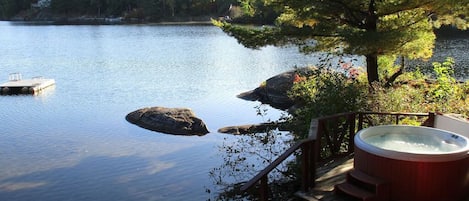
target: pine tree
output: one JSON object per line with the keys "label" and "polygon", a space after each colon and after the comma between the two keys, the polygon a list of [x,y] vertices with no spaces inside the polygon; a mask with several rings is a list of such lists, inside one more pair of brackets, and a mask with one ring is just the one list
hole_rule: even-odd
{"label": "pine tree", "polygon": [[469,0],[336,0],[241,0],[245,10],[252,14],[256,14],[256,5],[260,3],[274,7],[279,13],[274,26],[254,27],[241,26],[219,21],[214,23],[230,35],[235,37],[240,43],[250,48],[257,48],[268,45],[274,45],[278,46],[290,44],[298,46],[302,52],[307,53],[317,51],[325,51],[349,54],[362,55],[366,57],[368,83],[379,81],[378,68],[378,57],[384,55],[398,55],[413,59],[426,59],[431,57],[435,39],[434,28],[443,25],[453,25],[465,30],[468,26],[467,20],[469,7]]}

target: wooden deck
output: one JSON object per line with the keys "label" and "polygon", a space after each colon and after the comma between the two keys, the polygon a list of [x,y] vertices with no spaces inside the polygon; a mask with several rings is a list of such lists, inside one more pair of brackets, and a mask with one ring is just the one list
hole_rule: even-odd
{"label": "wooden deck", "polygon": [[312,201],[348,201],[352,199],[334,194],[334,185],[342,183],[345,181],[346,173],[353,168],[353,156],[349,156],[344,158],[336,160],[330,163],[320,167],[318,167],[317,172],[316,186],[309,192],[298,192],[295,194],[305,200]]}
{"label": "wooden deck", "polygon": [[10,77],[9,81],[0,85],[0,94],[2,95],[23,94],[37,94],[39,93],[43,90],[50,87],[55,85],[55,80],[53,79],[46,79],[41,77],[37,77],[30,79],[22,79],[20,75],[18,76]]}
{"label": "wooden deck", "polygon": [[[335,194],[334,191],[334,186],[341,183],[345,181],[347,172],[353,169],[353,155],[345,158],[337,160],[325,165],[318,168],[317,173],[318,177],[316,181],[316,186],[309,192],[297,192],[296,195],[301,198],[308,201],[356,201],[356,199],[351,198]],[[469,197],[463,200],[464,201],[469,201]]]}
{"label": "wooden deck", "polygon": [[[349,170],[352,170],[353,166],[354,144],[353,140],[356,131],[367,127],[381,125],[399,125],[401,121],[410,118],[419,122],[422,126],[435,127],[437,113],[407,113],[385,112],[352,112],[350,113],[342,113],[311,120],[308,138],[298,141],[254,177],[243,185],[240,190],[244,192],[257,186],[259,200],[270,200],[269,193],[270,189],[268,179],[268,174],[280,164],[299,150],[301,151],[300,160],[301,171],[299,179],[301,184],[300,191],[295,194],[305,200],[316,201],[341,201],[354,200],[354,198],[343,197],[334,193],[335,185],[345,182]],[[463,200],[464,201],[469,201],[469,197]],[[326,165],[320,165],[326,162]]]}

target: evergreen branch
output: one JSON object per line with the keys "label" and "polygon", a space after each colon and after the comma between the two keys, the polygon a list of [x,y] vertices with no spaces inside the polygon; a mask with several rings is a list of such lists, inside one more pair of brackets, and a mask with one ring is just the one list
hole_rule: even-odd
{"label": "evergreen branch", "polygon": [[349,20],[345,19],[340,19],[342,20],[346,23],[352,26],[362,29],[366,28],[365,27],[363,23],[364,16],[361,20],[357,15],[354,14],[357,13],[361,14],[366,17],[367,13],[361,10],[357,9],[352,9],[350,6],[343,2],[341,1],[333,0],[330,2],[333,2],[339,5],[344,8],[345,12],[353,19]]}
{"label": "evergreen branch", "polygon": [[422,4],[415,4],[414,6],[404,7],[399,7],[399,9],[394,10],[387,12],[378,13],[378,16],[381,17],[391,15],[397,14],[402,12],[409,11],[416,9],[421,8],[425,6],[431,5],[434,1],[430,0],[426,2],[422,2]]}

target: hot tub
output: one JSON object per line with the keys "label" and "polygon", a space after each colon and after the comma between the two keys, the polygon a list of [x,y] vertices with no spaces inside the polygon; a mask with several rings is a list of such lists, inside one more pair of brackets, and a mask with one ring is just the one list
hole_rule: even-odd
{"label": "hot tub", "polygon": [[466,137],[447,131],[433,128],[410,126],[393,125],[391,126],[379,126],[367,128],[360,131],[356,134],[354,139],[355,145],[354,168],[373,177],[380,178],[388,182],[390,186],[390,199],[397,201],[428,201],[432,200],[447,201],[457,201],[469,197],[469,141]]}

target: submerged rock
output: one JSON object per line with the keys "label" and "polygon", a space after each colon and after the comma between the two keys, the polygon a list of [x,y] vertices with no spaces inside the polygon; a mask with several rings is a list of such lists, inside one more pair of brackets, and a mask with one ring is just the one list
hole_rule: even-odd
{"label": "submerged rock", "polygon": [[278,129],[281,130],[288,130],[285,125],[284,123],[262,123],[260,124],[253,124],[234,126],[229,126],[221,128],[217,131],[220,133],[230,134],[237,135],[247,134],[258,133],[264,133],[269,131],[270,130]]}
{"label": "submerged rock", "polygon": [[245,134],[255,133],[266,132],[266,130],[274,126],[270,124],[250,124],[250,125],[230,126],[221,128],[217,131],[220,133],[232,134],[236,135]]}
{"label": "submerged rock", "polygon": [[200,118],[196,117],[194,113],[191,109],[185,108],[175,108],[153,107],[143,108],[130,113],[126,116],[126,120],[141,127],[154,131],[170,134],[181,135],[205,135],[209,132],[204,122]]}

